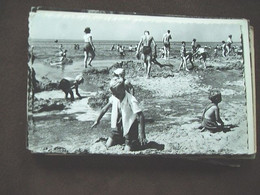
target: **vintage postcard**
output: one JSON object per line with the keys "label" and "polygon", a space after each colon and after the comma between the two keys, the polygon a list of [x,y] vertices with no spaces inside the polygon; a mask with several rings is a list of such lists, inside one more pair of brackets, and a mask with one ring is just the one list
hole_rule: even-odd
{"label": "vintage postcard", "polygon": [[28,51],[29,55],[28,70],[28,124],[27,147],[32,153],[57,154],[98,154],[121,155],[226,155],[249,156],[256,153],[255,131],[254,84],[253,75],[254,66],[253,52],[251,47],[253,35],[250,30],[249,22],[245,19],[212,19],[169,16],[152,16],[133,14],[115,14],[98,11],[73,12],[32,9],[29,15],[29,26]]}

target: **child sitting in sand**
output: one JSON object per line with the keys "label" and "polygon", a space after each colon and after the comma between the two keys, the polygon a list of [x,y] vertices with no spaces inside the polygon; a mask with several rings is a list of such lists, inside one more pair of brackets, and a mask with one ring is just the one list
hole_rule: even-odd
{"label": "child sitting in sand", "polygon": [[97,119],[94,123],[91,128],[92,128],[98,125],[103,115],[107,112],[110,107],[112,107],[111,118],[111,126],[113,130],[109,138],[106,143],[107,148],[114,145],[119,144],[125,143],[124,151],[129,151],[136,150],[140,145],[144,146],[147,142],[145,134],[145,127],[144,116],[142,111],[139,107],[138,103],[134,96],[125,91],[124,82],[122,78],[118,77],[113,77],[110,83],[110,89],[112,94],[107,105],[103,107]]}
{"label": "child sitting in sand", "polygon": [[119,68],[115,70],[114,69],[113,76],[117,77],[121,77],[124,81],[125,90],[129,93],[134,96],[134,90],[133,86],[129,80],[125,79],[125,70],[123,68]]}
{"label": "child sitting in sand", "polygon": [[203,112],[202,119],[202,126],[204,130],[208,130],[212,132],[215,132],[222,131],[224,127],[224,123],[221,119],[218,105],[222,100],[220,91],[216,90],[211,90],[209,94],[209,98],[211,101],[211,103],[206,106]]}
{"label": "child sitting in sand", "polygon": [[77,95],[80,99],[82,98],[78,91],[78,86],[84,82],[84,77],[83,79],[82,75],[78,75],[75,79],[76,80],[67,79],[63,78],[60,82],[59,85],[59,89],[61,89],[65,94],[65,99],[69,98],[68,97],[68,94],[70,94],[71,101],[74,101],[74,95],[72,89],[75,89]]}
{"label": "child sitting in sand", "polygon": [[181,62],[179,67],[179,71],[180,71],[182,67],[184,70],[184,67],[186,71],[190,71],[189,70],[187,67],[186,54],[186,46],[185,48],[186,44],[183,40],[182,42],[182,46],[180,50],[181,58]]}

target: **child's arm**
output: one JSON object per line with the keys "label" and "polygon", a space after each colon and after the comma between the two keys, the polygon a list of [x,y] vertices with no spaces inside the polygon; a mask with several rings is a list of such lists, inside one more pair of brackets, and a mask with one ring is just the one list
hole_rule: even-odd
{"label": "child's arm", "polygon": [[153,53],[154,58],[157,58],[157,46],[155,41],[153,37],[152,39],[152,41],[154,48],[154,55]]}
{"label": "child's arm", "polygon": [[90,36],[89,39],[90,43],[92,47],[93,51],[95,51],[95,48],[92,40],[92,36]]}
{"label": "child's arm", "polygon": [[100,121],[104,115],[108,110],[112,104],[110,103],[112,102],[108,102],[102,109],[98,117],[94,123],[91,127],[92,128],[93,128],[98,125]]}
{"label": "child's arm", "polygon": [[138,127],[139,133],[138,131],[139,135],[139,140],[141,145],[145,145],[147,142],[147,141],[145,133],[145,119],[143,113],[144,112],[138,112],[137,114],[139,122],[139,129]]}
{"label": "child's arm", "polygon": [[75,87],[76,94],[81,100],[82,98],[78,91],[78,84],[77,83],[74,85]]}
{"label": "child's arm", "polygon": [[221,124],[221,128],[222,127],[224,126],[224,122],[221,120],[218,106],[217,107],[215,110],[215,117],[217,122]]}

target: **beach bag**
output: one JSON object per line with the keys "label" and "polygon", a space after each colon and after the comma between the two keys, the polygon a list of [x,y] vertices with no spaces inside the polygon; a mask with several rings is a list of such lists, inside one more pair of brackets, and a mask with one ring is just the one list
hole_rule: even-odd
{"label": "beach bag", "polygon": [[151,53],[151,47],[149,46],[143,46],[143,54],[145,54],[146,55]]}

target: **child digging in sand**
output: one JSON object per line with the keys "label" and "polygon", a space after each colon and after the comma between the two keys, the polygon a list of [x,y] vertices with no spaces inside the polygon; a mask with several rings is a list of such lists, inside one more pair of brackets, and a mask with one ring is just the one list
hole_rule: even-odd
{"label": "child digging in sand", "polygon": [[121,144],[125,143],[124,151],[132,151],[138,149],[139,145],[144,146],[147,142],[145,134],[145,127],[144,116],[142,111],[139,107],[138,103],[134,96],[125,91],[124,83],[123,79],[118,77],[113,77],[110,83],[110,89],[112,94],[107,105],[103,107],[98,117],[94,123],[91,128],[92,128],[98,125],[101,119],[111,106],[112,107],[111,118],[111,124],[112,132],[109,138],[106,143],[106,147],[108,148],[114,145]]}
{"label": "child digging in sand", "polygon": [[123,79],[124,83],[125,90],[129,93],[134,96],[134,88],[130,81],[126,79],[125,78],[125,70],[123,68],[119,68],[115,70],[114,69],[113,75],[114,77],[118,77]]}
{"label": "child digging in sand", "polygon": [[222,100],[220,91],[216,90],[211,90],[209,94],[209,98],[211,101],[205,108],[203,112],[202,119],[202,124],[203,130],[208,130],[212,132],[217,132],[222,131],[224,127],[224,123],[221,119],[218,105]]}
{"label": "child digging in sand", "polygon": [[69,98],[68,97],[68,94],[70,94],[71,101],[74,101],[74,95],[72,89],[75,89],[77,95],[80,99],[82,98],[78,91],[78,86],[84,82],[84,77],[83,79],[82,75],[78,75],[75,79],[76,80],[71,80],[63,78],[60,82],[59,86],[59,90],[60,88],[65,94],[65,99]]}

